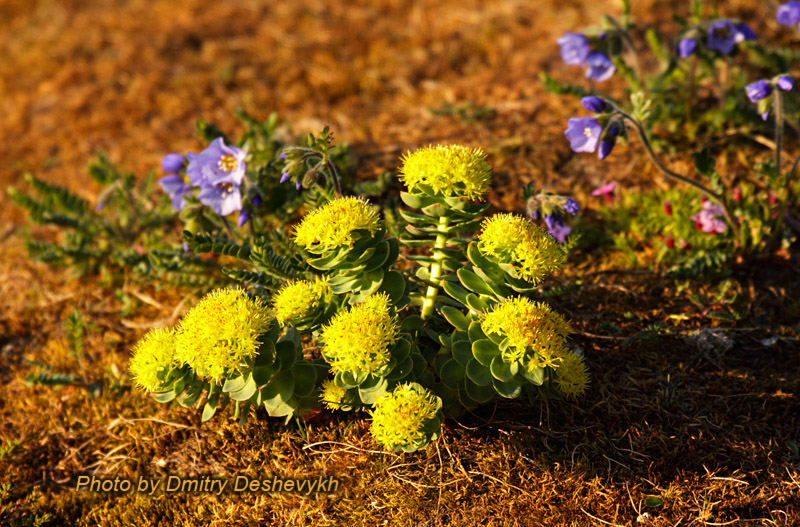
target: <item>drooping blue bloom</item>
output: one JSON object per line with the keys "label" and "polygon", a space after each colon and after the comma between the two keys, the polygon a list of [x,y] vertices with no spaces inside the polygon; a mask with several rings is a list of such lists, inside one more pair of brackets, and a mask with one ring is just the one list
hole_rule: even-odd
{"label": "drooping blue bloom", "polygon": [[581,99],[581,103],[583,107],[592,112],[597,113],[602,112],[605,108],[605,101],[597,96],[586,96]]}
{"label": "drooping blue bloom", "polygon": [[302,183],[297,183],[296,185],[296,189],[299,190],[302,188]]}
{"label": "drooping blue bloom", "polygon": [[180,171],[184,166],[184,156],[180,154],[176,153],[169,153],[162,158],[161,164],[162,170],[166,173],[176,173]]}
{"label": "drooping blue bloom", "polygon": [[768,119],[769,113],[770,112],[764,112],[760,114],[760,115],[763,121],[765,121]]}
{"label": "drooping blue bloom", "polygon": [[800,1],[792,0],[779,6],[777,10],[776,17],[778,23],[782,25],[791,26],[800,23]]}
{"label": "drooping blue bloom", "polygon": [[598,159],[602,160],[609,156],[615,145],[616,137],[611,136],[601,141],[600,141],[598,149]]}
{"label": "drooping blue bloom", "polygon": [[263,202],[263,201],[262,197],[258,194],[257,194],[252,197],[251,202],[255,208],[259,207]]}
{"label": "drooping blue bloom", "polygon": [[696,39],[692,38],[684,38],[679,41],[678,48],[680,58],[686,58],[690,56],[694,53],[696,49],[698,44]]}
{"label": "drooping blue bloom", "polygon": [[182,210],[185,204],[184,196],[189,194],[191,188],[181,176],[173,174],[159,179],[158,182],[164,192],[170,196],[173,208],[178,211]]}
{"label": "drooping blue bloom", "polygon": [[285,160],[287,158],[287,154],[285,153],[283,153],[278,156],[278,159]]}
{"label": "drooping blue bloom", "polygon": [[242,209],[239,214],[237,223],[239,227],[241,227],[245,225],[250,219],[250,214],[244,209]]}
{"label": "drooping blue bloom", "polygon": [[193,186],[217,185],[230,183],[239,186],[245,175],[246,166],[244,160],[247,152],[236,147],[225,145],[223,138],[217,138],[204,151],[197,155],[191,154],[187,156],[189,161],[186,173]]}
{"label": "drooping blue bloom", "polygon": [[284,183],[290,179],[290,176],[288,172],[284,172],[281,177],[280,182],[280,183]]}
{"label": "drooping blue bloom", "polygon": [[562,244],[566,241],[566,237],[570,234],[571,228],[565,225],[560,215],[556,214],[545,215],[545,222],[548,228],[548,233],[554,237],[558,242]]}
{"label": "drooping blue bloom", "polygon": [[793,79],[788,76],[784,75],[778,78],[777,84],[778,88],[782,90],[787,92],[793,90]]}
{"label": "drooping blue bloom", "polygon": [[724,55],[730,54],[733,50],[736,43],[736,37],[739,32],[735,25],[730,21],[726,20],[720,20],[715,22],[708,27],[708,37],[707,48],[718,51]]}
{"label": "drooping blue bloom", "polygon": [[563,206],[565,211],[570,214],[573,215],[577,214],[580,208],[576,201],[570,198],[566,198]]}
{"label": "drooping blue bloom", "polygon": [[587,56],[585,63],[588,67],[585,77],[600,82],[610,79],[615,71],[615,67],[610,59],[605,53],[599,52],[593,52]]}
{"label": "drooping blue bloom", "polygon": [[602,127],[596,119],[592,117],[586,117],[582,118],[570,118],[568,122],[568,129],[564,132],[566,137],[570,142],[571,149],[576,152],[588,152],[590,153],[595,151],[602,131]]}
{"label": "drooping blue bloom", "polygon": [[217,214],[221,216],[227,216],[233,212],[241,209],[241,196],[239,186],[235,184],[222,182],[217,184],[202,186],[198,198],[201,203],[211,208]]}
{"label": "drooping blue bloom", "polygon": [[753,41],[757,40],[757,35],[747,24],[743,23],[739,23],[737,26],[736,42],[749,41]]}
{"label": "drooping blue bloom", "polygon": [[571,32],[567,32],[561,37],[557,39],[560,49],[561,56],[565,63],[571,65],[580,65],[584,63],[589,53],[589,41],[583,34]]}
{"label": "drooping blue bloom", "polygon": [[771,90],[771,86],[766,80],[760,80],[746,86],[745,89],[748,99],[752,102],[756,102],[765,98],[770,94]]}

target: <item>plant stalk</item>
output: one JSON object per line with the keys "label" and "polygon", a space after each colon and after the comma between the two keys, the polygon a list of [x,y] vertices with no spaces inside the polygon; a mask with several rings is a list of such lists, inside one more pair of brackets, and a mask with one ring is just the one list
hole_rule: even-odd
{"label": "plant stalk", "polygon": [[[431,265],[430,281],[437,282],[441,279],[442,267],[440,262],[445,256],[436,249],[444,249],[447,241],[446,229],[450,221],[449,217],[440,216],[437,230],[441,233],[437,235],[433,251],[433,257],[436,262]],[[421,317],[425,319],[429,318],[433,313],[439,290],[439,287],[429,286],[426,293],[422,308]]]}
{"label": "plant stalk", "polygon": [[698,190],[720,206],[727,221],[731,227],[738,240],[739,234],[739,226],[733,218],[728,205],[724,197],[698,182],[675,172],[668,168],[655,153],[640,122],[625,112],[617,108],[617,112],[627,121],[631,123],[635,128],[645,149],[652,161],[661,172],[668,177],[689,185]]}

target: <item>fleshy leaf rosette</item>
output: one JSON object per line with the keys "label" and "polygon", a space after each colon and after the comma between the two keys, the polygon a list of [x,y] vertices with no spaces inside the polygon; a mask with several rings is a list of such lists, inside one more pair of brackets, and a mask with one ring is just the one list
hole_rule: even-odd
{"label": "fleshy leaf rosette", "polygon": [[[522,297],[505,298],[488,309],[476,320],[451,312],[447,320],[456,321],[459,326],[452,337],[452,358],[439,362],[437,370],[442,382],[435,391],[443,399],[446,413],[457,415],[461,407],[470,408],[489,402],[498,395],[505,398],[517,398],[524,387],[542,386],[561,365],[567,353],[565,343],[569,326],[562,316],[554,312],[545,304],[531,301]],[[563,381],[569,392],[571,385],[568,381]],[[577,375],[564,379],[579,380]]]}
{"label": "fleshy leaf rosette", "polygon": [[386,237],[386,228],[376,213],[365,200],[353,197],[336,198],[306,215],[295,230],[295,243],[316,256],[306,261],[311,267],[327,273],[327,282],[332,292],[338,295],[351,293],[350,303],[362,302],[373,293],[382,292],[387,294],[394,305],[401,306],[406,296],[406,283],[401,273],[390,269],[399,256],[399,245],[395,239]]}
{"label": "fleshy leaf rosette", "polygon": [[443,417],[441,413],[442,403],[438,397],[417,383],[400,384],[391,392],[384,393],[375,403],[375,408],[370,412],[372,416],[371,433],[377,442],[387,448],[396,451],[413,452],[424,447],[439,436]]}

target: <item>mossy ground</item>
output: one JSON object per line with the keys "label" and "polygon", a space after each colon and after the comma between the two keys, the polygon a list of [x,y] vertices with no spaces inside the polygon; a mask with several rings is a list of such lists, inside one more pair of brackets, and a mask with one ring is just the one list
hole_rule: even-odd
{"label": "mossy ground", "polygon": [[[440,440],[421,453],[400,455],[382,452],[370,437],[367,420],[346,415],[288,426],[261,417],[241,427],[221,417],[201,426],[198,413],[158,404],[133,388],[126,372],[130,347],[154,321],[174,321],[196,298],[188,291],[123,289],[140,307],[120,319],[120,301],[98,283],[29,261],[19,236],[27,219],[19,208],[4,205],[0,211],[0,428],[2,481],[13,485],[6,502],[19,507],[2,520],[18,526],[47,511],[58,525],[800,525],[800,362],[797,357],[800,284],[796,251],[734,268],[730,281],[739,294],[732,307],[742,315],[736,325],[710,317],[713,305],[699,306],[689,294],[710,299],[719,282],[678,281],[655,274],[611,269],[598,247],[572,253],[566,272],[545,286],[583,282],[549,301],[572,321],[574,342],[584,349],[593,379],[589,393],[577,402],[499,403],[459,420],[447,420]],[[581,71],[561,65],[554,39],[619,9],[615,2],[430,1],[330,2],[323,1],[210,3],[201,1],[31,2],[18,0],[0,4],[0,182],[19,185],[25,170],[68,186],[91,201],[99,192],[84,170],[94,152],[103,151],[124,169],[140,174],[156,167],[165,152],[199,150],[192,124],[198,116],[236,132],[233,109],[239,105],[260,118],[276,110],[302,132],[331,124],[338,138],[352,143],[363,179],[398,166],[401,153],[422,145],[454,142],[485,148],[495,173],[492,203],[502,210],[521,210],[520,188],[531,180],[540,188],[574,195],[587,209],[582,221],[598,223],[588,191],[613,178],[630,191],[664,184],[634,146],[619,149],[605,162],[571,153],[562,134],[567,117],[583,112],[575,102],[545,94],[536,76],[544,70],[565,79]],[[131,478],[179,474],[316,476],[325,473],[342,478],[342,491],[332,495],[116,495],[73,491],[78,474]],[[726,14],[746,19],[762,35],[776,34],[771,5],[742,0],[724,3]],[[79,382],[65,387],[25,386],[24,377],[37,369],[34,360],[100,385],[91,391]],[[727,352],[705,352],[682,338],[694,329],[723,326],[735,342]],[[81,360],[72,353],[62,322],[76,308],[90,324]],[[635,14],[648,23],[657,17],[669,32],[668,12],[685,9],[684,2],[635,2]],[[434,115],[447,104],[462,108],[461,116]],[[644,330],[659,321],[665,327],[657,332]]]}

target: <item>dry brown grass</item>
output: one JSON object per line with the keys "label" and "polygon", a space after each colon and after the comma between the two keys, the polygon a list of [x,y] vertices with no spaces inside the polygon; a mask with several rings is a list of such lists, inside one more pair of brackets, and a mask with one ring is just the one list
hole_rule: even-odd
{"label": "dry brown grass", "polygon": [[[442,439],[421,453],[403,456],[375,451],[364,420],[347,417],[286,427],[262,417],[241,428],[220,418],[201,427],[198,414],[159,405],[132,388],[125,373],[130,346],[143,331],[130,327],[172,316],[183,294],[141,291],[157,299],[120,323],[118,302],[92,280],[74,281],[63,271],[28,262],[19,238],[10,234],[26,220],[19,208],[0,207],[0,441],[21,443],[0,461],[2,481],[13,483],[12,501],[39,492],[24,513],[50,511],[56,525],[753,525],[800,525],[800,462],[787,445],[800,443],[799,281],[796,259],[736,269],[732,278],[742,292],[735,307],[745,315],[733,332],[737,344],[725,354],[703,354],[680,338],[690,330],[714,324],[665,278],[629,273],[601,273],[594,255],[578,253],[561,281],[584,279],[581,289],[556,297],[555,306],[573,320],[576,342],[584,348],[594,378],[590,392],[577,403],[502,403],[445,424]],[[68,185],[90,201],[98,193],[83,170],[94,151],[102,150],[125,169],[141,174],[156,166],[164,152],[198,149],[192,125],[197,116],[237,131],[231,112],[237,105],[262,118],[273,110],[292,119],[298,131],[330,123],[339,137],[354,144],[362,178],[396,166],[401,151],[431,142],[456,141],[486,148],[496,171],[494,205],[519,209],[519,188],[526,183],[582,196],[610,174],[629,185],[647,185],[652,172],[635,148],[620,149],[606,165],[571,154],[562,136],[563,122],[578,106],[544,94],[535,76],[546,69],[565,77],[578,72],[560,67],[554,38],[616,8],[615,2],[433,1],[327,2],[316,0],[291,2],[33,1],[0,2],[0,182],[18,185],[25,170]],[[73,491],[78,474],[130,477],[187,474],[312,476],[323,473],[341,476],[344,490],[331,496],[259,495],[107,495]],[[25,386],[23,379],[33,369],[25,360],[40,360],[103,386],[97,399],[79,385],[55,389]],[[61,321],[76,308],[93,324],[80,365],[70,353]],[[427,109],[466,101],[494,108],[495,115],[475,123],[431,115]],[[756,31],[767,31],[768,7],[742,0],[726,3],[725,9],[753,20]],[[647,21],[681,2],[649,1],[634,6]],[[666,322],[671,334],[623,342],[658,320]],[[762,347],[760,338],[783,335],[774,347]],[[620,327],[622,338],[609,337],[604,322]],[[646,507],[648,495],[661,498],[661,507]],[[716,284],[692,283],[691,290],[702,292]]]}

